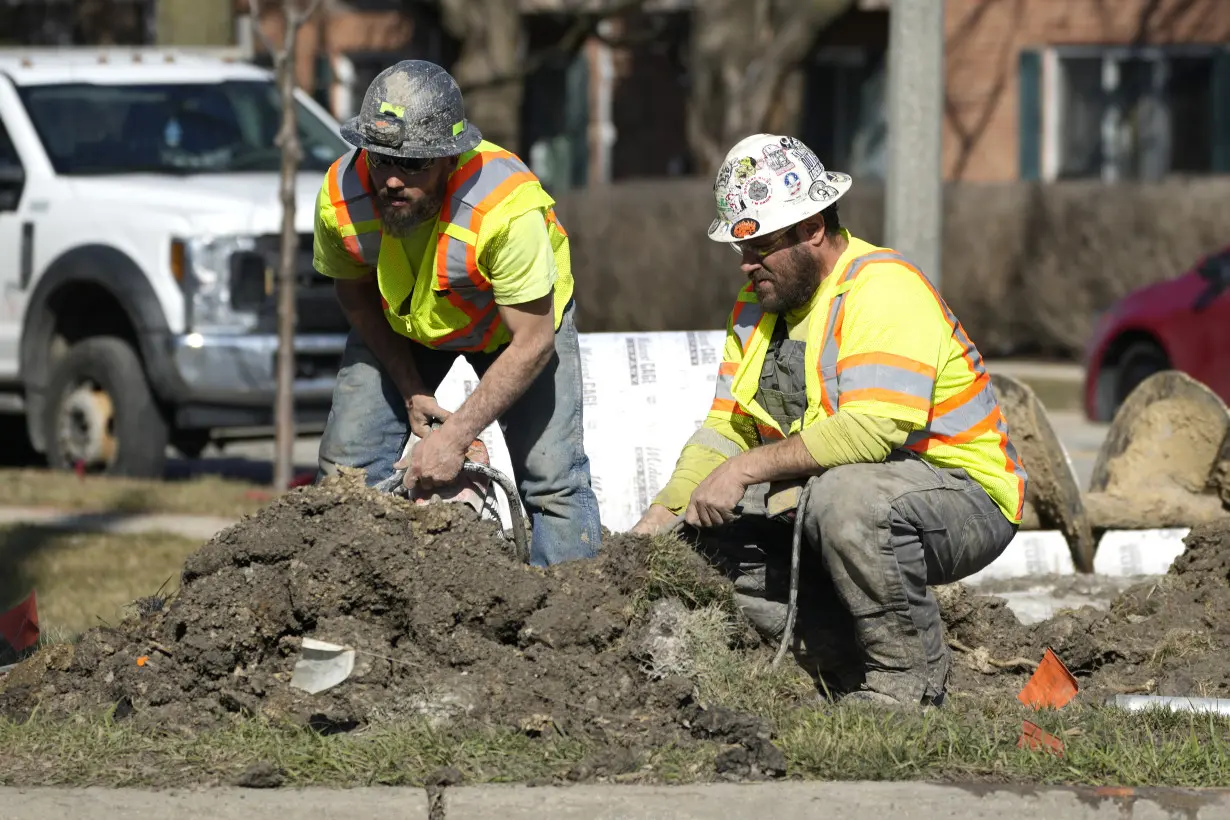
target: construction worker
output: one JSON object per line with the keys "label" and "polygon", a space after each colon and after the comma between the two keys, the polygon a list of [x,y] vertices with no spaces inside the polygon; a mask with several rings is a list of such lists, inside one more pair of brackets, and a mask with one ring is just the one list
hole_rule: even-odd
{"label": "construction worker", "polygon": [[[466,115],[461,91],[450,73],[429,61],[401,61],[378,75],[367,89],[360,113],[342,126],[341,135],[355,148],[335,162],[324,177],[315,218],[314,265],[319,272],[334,279],[337,295],[351,326],[319,452],[319,477],[334,474],[338,466],[364,468],[369,486],[391,475],[408,427],[422,439],[413,448],[406,481],[421,489],[446,488],[458,479],[467,450],[483,429],[498,419],[507,444],[516,482],[532,524],[531,563],[542,566],[596,555],[602,532],[582,431],[582,384],[568,239],[538,178],[517,156],[486,140]],[[460,354],[481,378],[471,394],[453,413],[438,405],[434,393]]]}
{"label": "construction worker", "polygon": [[936,601],[927,586],[957,581],[985,567],[1001,554],[1019,528],[1027,481],[979,351],[922,272],[899,254],[854,237],[839,222],[837,203],[852,185],[849,175],[826,170],[813,151],[793,137],[757,134],[735,144],[718,172],[714,189],[718,213],[707,236],[734,249],[749,280],[731,311],[714,401],[705,421],[682,449],[674,473],[632,531],[649,535],[670,528],[680,512],[705,553],[731,575],[743,611],[767,639],[781,637],[786,619],[794,513],[802,517],[797,623],[798,657],[836,697],[916,708],[943,703],[950,661]]}

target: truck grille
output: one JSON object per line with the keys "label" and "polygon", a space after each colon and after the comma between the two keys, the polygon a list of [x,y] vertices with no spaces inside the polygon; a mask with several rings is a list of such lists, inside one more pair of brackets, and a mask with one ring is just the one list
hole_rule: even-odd
{"label": "truck grille", "polygon": [[[266,235],[257,238],[255,255],[240,254],[232,263],[232,298],[237,308],[255,309],[258,316],[258,332],[277,332],[277,298],[276,271],[279,265],[280,235]],[[297,331],[301,333],[346,333],[349,329],[349,325],[335,297],[332,280],[316,271],[312,265],[313,235],[299,234],[296,260],[296,297]],[[266,292],[266,271],[275,272],[270,292]]]}

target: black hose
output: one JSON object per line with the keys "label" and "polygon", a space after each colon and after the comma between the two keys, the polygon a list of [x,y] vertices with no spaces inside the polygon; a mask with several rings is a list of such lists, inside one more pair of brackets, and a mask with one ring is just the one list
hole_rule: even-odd
{"label": "black hose", "polygon": [[514,548],[514,558],[523,563],[530,563],[530,547],[528,541],[526,521],[527,517],[522,507],[520,497],[515,484],[505,474],[488,466],[467,460],[463,462],[462,470],[478,473],[487,477],[499,485],[507,497],[512,525]]}
{"label": "black hose", "polygon": [[770,666],[777,667],[791,644],[797,613],[797,603],[803,524],[806,507],[814,478],[809,478],[801,489],[795,515],[792,538],[790,579],[786,622],[780,645]]}

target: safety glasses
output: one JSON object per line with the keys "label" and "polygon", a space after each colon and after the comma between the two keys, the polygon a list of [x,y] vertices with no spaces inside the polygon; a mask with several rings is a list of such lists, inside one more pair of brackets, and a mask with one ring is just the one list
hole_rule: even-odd
{"label": "safety glasses", "polygon": [[411,174],[423,172],[436,162],[436,158],[403,158],[390,156],[367,151],[367,164],[369,169],[393,167]]}
{"label": "safety glasses", "polygon": [[741,257],[748,253],[761,260],[784,246],[794,226],[790,226],[752,240],[728,243],[732,250]]}

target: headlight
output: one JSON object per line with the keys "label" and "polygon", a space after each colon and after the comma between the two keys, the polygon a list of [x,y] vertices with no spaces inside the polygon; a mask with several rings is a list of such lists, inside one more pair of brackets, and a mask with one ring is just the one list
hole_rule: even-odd
{"label": "headlight", "polygon": [[[236,277],[236,269],[246,270],[255,264],[263,270],[263,263],[256,251],[255,238],[248,236],[216,236],[190,239],[176,244],[183,248],[180,279],[188,302],[188,325],[195,332],[235,333],[251,331],[257,325],[259,304],[244,296],[245,286],[237,294],[235,287],[238,281],[249,277]],[[177,258],[174,245],[171,258]]]}

